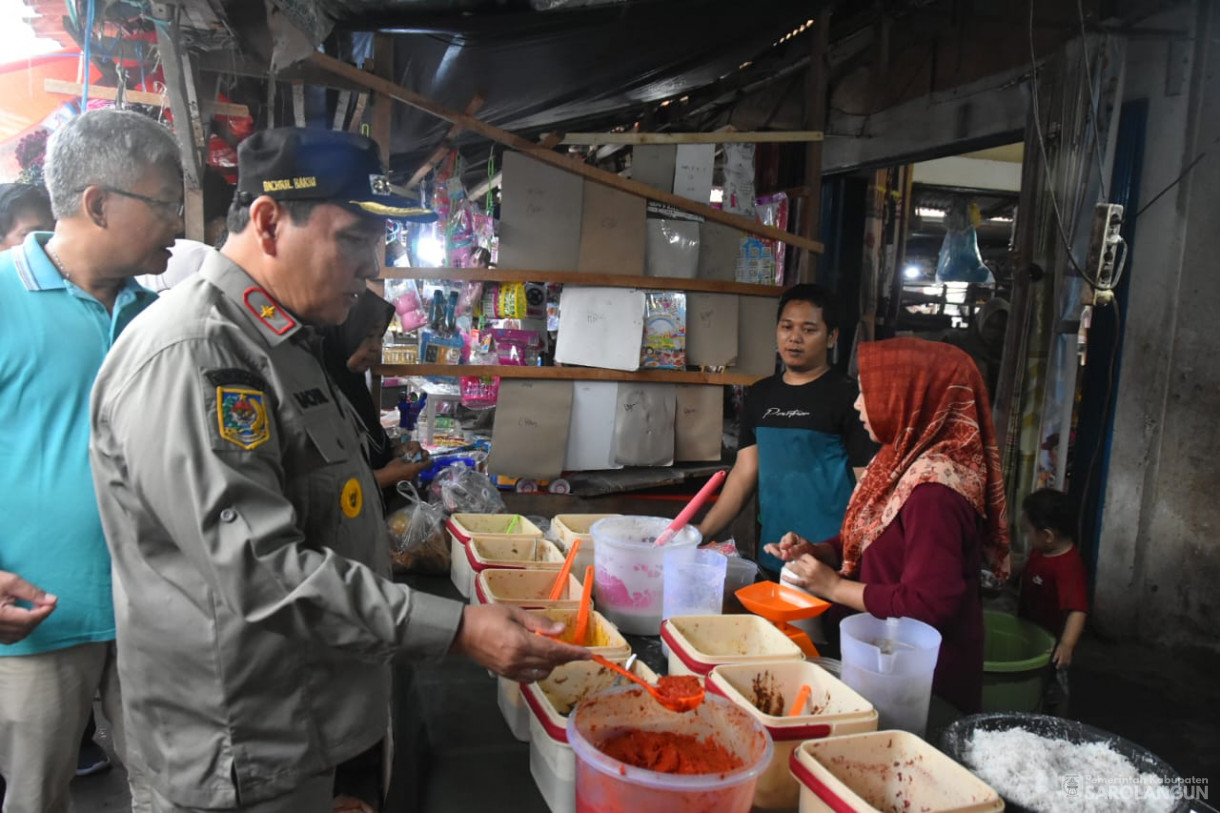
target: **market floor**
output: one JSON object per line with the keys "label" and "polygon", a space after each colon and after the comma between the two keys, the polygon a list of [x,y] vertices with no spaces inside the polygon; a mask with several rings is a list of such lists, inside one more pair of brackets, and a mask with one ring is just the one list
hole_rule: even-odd
{"label": "market floor", "polygon": [[[396,682],[399,703],[420,713],[416,720],[399,719],[396,783],[386,810],[396,813],[461,813],[482,808],[512,813],[545,813],[546,808],[528,772],[528,745],[513,739],[497,708],[495,683],[482,668],[456,660],[404,670]],[[1127,738],[1160,755],[1184,776],[1207,780],[1213,806],[1220,793],[1220,719],[1220,654],[1202,651],[1158,651],[1123,642],[1106,642],[1087,636],[1077,650],[1072,687],[1073,717]],[[74,780],[72,791],[78,813],[126,810],[128,802],[125,776],[118,766],[106,774]]]}

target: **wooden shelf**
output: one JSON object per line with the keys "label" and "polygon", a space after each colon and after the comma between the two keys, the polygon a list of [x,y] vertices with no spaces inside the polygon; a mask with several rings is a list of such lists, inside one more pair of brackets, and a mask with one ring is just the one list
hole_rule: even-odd
{"label": "wooden shelf", "polygon": [[472,280],[502,282],[568,283],[595,286],[718,293],[778,298],[785,290],[783,286],[752,284],[706,279],[636,276],[573,271],[467,268],[406,268],[384,267],[379,279],[453,280],[457,281]]}
{"label": "wooden shelf", "polygon": [[396,377],[419,376],[497,376],[503,378],[567,380],[623,381],[719,385],[750,385],[767,376],[732,372],[720,373],[657,369],[630,371],[581,367],[489,365],[403,364],[382,364],[374,367],[373,372],[378,375]]}

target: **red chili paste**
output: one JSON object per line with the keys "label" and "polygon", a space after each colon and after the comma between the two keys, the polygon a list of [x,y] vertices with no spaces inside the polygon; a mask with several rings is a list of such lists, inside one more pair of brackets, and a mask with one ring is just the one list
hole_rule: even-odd
{"label": "red chili paste", "polygon": [[671,701],[683,700],[700,694],[702,687],[697,677],[688,675],[680,676],[664,676],[659,678],[656,687],[661,698]]}
{"label": "red chili paste", "polygon": [[634,767],[668,774],[707,774],[728,772],[742,767],[742,761],[723,746],[709,738],[701,740],[691,735],[657,731],[630,730],[615,735],[599,746],[599,750],[612,758]]}

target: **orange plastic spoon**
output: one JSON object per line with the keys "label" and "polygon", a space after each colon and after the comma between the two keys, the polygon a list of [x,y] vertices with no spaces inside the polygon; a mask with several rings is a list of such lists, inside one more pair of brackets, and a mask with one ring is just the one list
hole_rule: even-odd
{"label": "orange plastic spoon", "polygon": [[585,646],[588,634],[588,626],[594,578],[594,566],[589,565],[586,570],[581,599],[574,630],[573,643],[579,646]]}
{"label": "orange plastic spoon", "polygon": [[669,685],[666,692],[648,683],[638,676],[598,654],[594,653],[592,658],[595,662],[620,674],[640,685],[660,704],[670,710],[681,713],[691,711],[703,702],[706,690],[698,686],[697,679],[691,678],[698,690],[692,690],[678,682],[683,678],[667,677],[660,678],[659,686]]}
{"label": "orange plastic spoon", "polygon": [[802,715],[811,693],[811,686],[807,684],[803,684],[800,688],[796,697],[787,715],[793,717]]}
{"label": "orange plastic spoon", "polygon": [[575,558],[580,548],[581,540],[577,537],[570,548],[556,580],[548,596],[548,600],[553,601],[559,600],[563,594],[564,590],[567,585],[569,575]]}

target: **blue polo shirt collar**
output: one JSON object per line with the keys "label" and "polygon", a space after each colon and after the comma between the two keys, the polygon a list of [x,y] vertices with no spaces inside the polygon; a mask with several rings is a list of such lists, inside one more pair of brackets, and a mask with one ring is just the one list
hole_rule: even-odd
{"label": "blue polo shirt collar", "polygon": [[[32,292],[41,291],[62,290],[75,288],[61,274],[46,252],[45,246],[54,232],[31,232],[25,239],[23,243],[12,250],[14,263],[20,279],[27,290]],[[121,310],[132,300],[140,302],[156,299],[156,293],[142,287],[130,277],[116,300],[116,310]]]}

